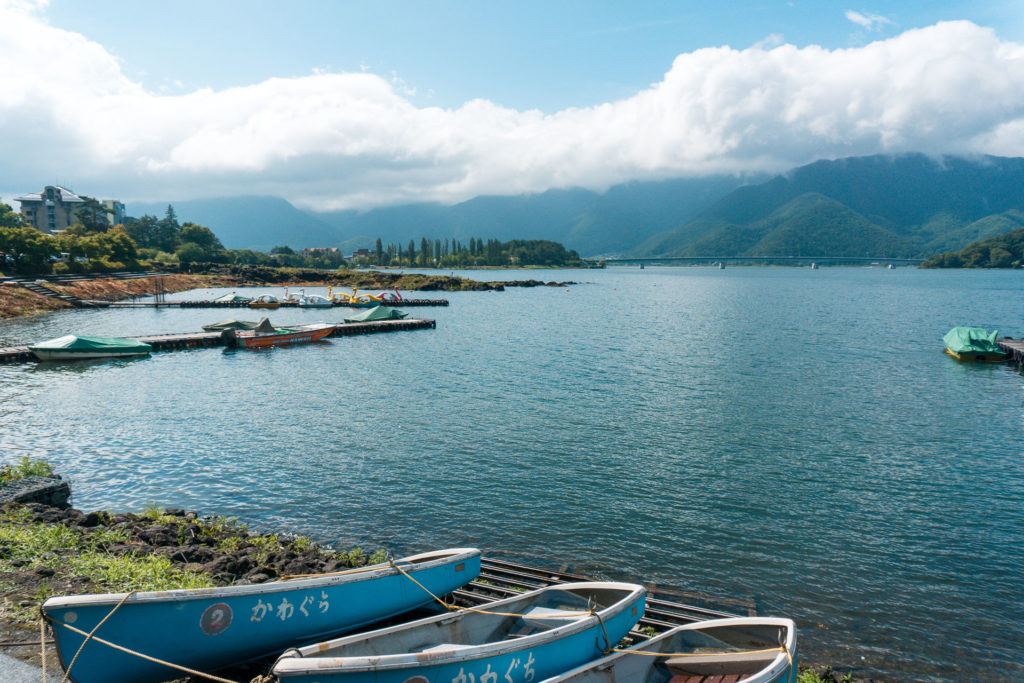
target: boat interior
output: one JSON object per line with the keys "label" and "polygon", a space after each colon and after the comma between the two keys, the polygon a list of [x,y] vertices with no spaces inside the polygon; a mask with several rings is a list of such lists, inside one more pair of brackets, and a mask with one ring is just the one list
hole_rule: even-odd
{"label": "boat interior", "polygon": [[627,597],[631,590],[608,587],[582,587],[549,589],[519,599],[491,607],[496,614],[464,611],[409,627],[397,627],[370,637],[350,636],[309,648],[310,652],[302,651],[304,656],[332,657],[362,657],[451,651],[532,636],[588,618],[592,609],[604,609]]}
{"label": "boat interior", "polygon": [[[680,653],[675,657],[624,656],[613,660],[614,680],[642,681],[646,683],[701,683],[709,679],[722,683],[739,683],[759,673],[771,664],[780,653],[776,648],[787,641],[787,627],[779,625],[755,624],[723,626],[681,630],[641,649],[669,653]],[[568,679],[575,683],[593,682],[611,680],[608,676],[610,666],[605,665]]]}

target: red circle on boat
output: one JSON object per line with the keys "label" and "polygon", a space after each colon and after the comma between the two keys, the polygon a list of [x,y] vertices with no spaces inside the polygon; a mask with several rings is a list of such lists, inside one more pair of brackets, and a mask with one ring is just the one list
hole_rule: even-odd
{"label": "red circle on boat", "polygon": [[202,630],[206,635],[215,636],[227,630],[231,623],[233,616],[230,606],[225,603],[217,603],[208,607],[203,613],[200,622],[200,626]]}
{"label": "red circle on boat", "polygon": [[403,683],[429,683],[429,680],[425,677],[421,675],[415,675],[404,680]]}

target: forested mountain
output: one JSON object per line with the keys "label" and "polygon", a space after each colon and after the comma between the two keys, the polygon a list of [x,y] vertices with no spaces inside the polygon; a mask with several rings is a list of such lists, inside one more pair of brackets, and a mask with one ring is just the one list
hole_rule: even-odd
{"label": "forested mountain", "polygon": [[[951,252],[940,254],[929,259],[924,263],[922,267],[937,268],[1018,268],[1024,266],[1024,227],[1013,231],[973,243],[958,252]],[[1018,214],[1017,217],[1024,226],[1024,214]]]}
{"label": "forested mountain", "polygon": [[581,189],[553,190],[538,194],[515,196],[481,196],[450,206],[438,204],[418,204],[381,208],[363,212],[350,211],[314,214],[319,219],[336,227],[342,239],[362,238],[365,247],[370,247],[377,236],[387,241],[401,242],[422,237],[467,240],[471,237],[510,239],[544,239],[556,241],[586,256],[621,253],[656,233],[684,223],[745,181],[736,176],[715,176],[706,178],[637,182],[614,186],[603,194]]}
{"label": "forested mountain", "polygon": [[335,229],[280,198],[264,196],[249,196],[151,203],[129,203],[126,207],[127,214],[137,217],[147,214],[163,217],[168,204],[173,204],[176,213],[184,221],[191,221],[211,228],[226,248],[243,248],[267,251],[278,245],[286,245],[296,248],[327,246],[338,246],[339,239]]}
{"label": "forested mountain", "polygon": [[975,239],[1000,234],[1020,226],[1020,210],[1024,209],[1024,159],[985,156],[970,158],[949,157],[935,158],[919,154],[860,157],[812,163],[762,183],[741,187],[726,195],[693,220],[651,238],[632,251],[636,255],[715,256],[755,255],[878,256],[926,256],[942,250],[959,249]]}

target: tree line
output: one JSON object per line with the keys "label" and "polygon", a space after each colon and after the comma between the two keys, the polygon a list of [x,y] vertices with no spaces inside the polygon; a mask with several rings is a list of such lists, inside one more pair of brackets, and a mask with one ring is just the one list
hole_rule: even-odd
{"label": "tree line", "polygon": [[451,267],[482,266],[564,266],[581,264],[581,260],[577,252],[567,249],[557,242],[546,240],[512,240],[504,242],[494,239],[471,238],[466,242],[456,239],[432,239],[424,237],[418,241],[410,240],[406,245],[392,243],[385,246],[380,238],[376,239],[374,249],[367,254],[356,254],[355,261],[363,265],[392,266]]}
{"label": "tree line", "polygon": [[76,211],[74,224],[54,236],[25,224],[21,216],[8,205],[0,202],[0,272],[27,274],[106,272],[135,269],[144,265],[169,268],[201,262],[315,268],[337,268],[346,264],[339,252],[332,250],[317,250],[309,254],[300,254],[286,246],[275,247],[269,254],[246,249],[227,250],[210,228],[191,222],[179,223],[174,207],[169,204],[163,218],[150,215],[126,218],[122,224],[111,226],[107,221],[105,208],[95,198],[83,197],[83,203]]}

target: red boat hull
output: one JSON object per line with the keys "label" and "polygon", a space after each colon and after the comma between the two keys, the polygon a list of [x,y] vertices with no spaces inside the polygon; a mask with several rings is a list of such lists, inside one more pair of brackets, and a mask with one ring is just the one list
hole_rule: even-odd
{"label": "red boat hull", "polygon": [[329,336],[334,330],[333,325],[323,328],[308,330],[301,330],[280,334],[256,334],[243,332],[236,335],[236,345],[241,348],[265,348],[277,346],[283,346],[315,342]]}

